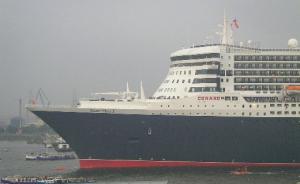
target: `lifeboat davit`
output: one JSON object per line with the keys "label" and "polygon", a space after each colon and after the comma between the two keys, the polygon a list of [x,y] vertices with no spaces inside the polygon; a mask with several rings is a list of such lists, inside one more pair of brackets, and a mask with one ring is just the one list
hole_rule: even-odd
{"label": "lifeboat davit", "polygon": [[286,93],[289,95],[300,95],[300,86],[287,86],[286,89]]}

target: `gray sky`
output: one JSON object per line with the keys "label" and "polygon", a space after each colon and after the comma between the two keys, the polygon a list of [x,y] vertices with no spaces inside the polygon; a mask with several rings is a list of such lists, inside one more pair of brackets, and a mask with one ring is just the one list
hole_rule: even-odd
{"label": "gray sky", "polygon": [[35,95],[38,89],[42,88],[46,93],[52,104],[71,104],[73,91],[76,90],[78,97],[88,96],[93,92],[116,90],[123,90],[127,80],[133,89],[138,89],[139,80],[143,80],[146,95],[151,96],[167,73],[170,53],[180,48],[202,43],[206,37],[214,34],[218,29],[217,24],[222,23],[224,7],[229,19],[237,18],[241,24],[234,38],[244,42],[249,39],[260,42],[262,47],[286,47],[288,39],[293,37],[300,40],[300,0],[250,0],[246,1],[236,0],[223,1],[211,0],[163,0],[157,1],[147,0],[0,0],[0,122],[18,113],[18,100],[21,96],[25,102],[31,95]]}

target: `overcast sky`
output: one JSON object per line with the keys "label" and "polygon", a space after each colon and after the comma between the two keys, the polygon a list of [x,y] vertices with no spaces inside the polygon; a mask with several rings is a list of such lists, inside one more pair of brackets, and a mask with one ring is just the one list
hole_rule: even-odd
{"label": "overcast sky", "polygon": [[207,36],[214,36],[216,41],[218,38],[214,33],[220,29],[216,26],[223,21],[223,12],[225,8],[229,20],[236,18],[240,21],[240,27],[235,34],[235,40],[243,41],[250,40],[259,41],[262,47],[286,47],[288,38],[296,38],[300,40],[300,0],[247,0],[232,0],[228,1],[204,0],[111,0],[0,0],[0,121],[5,120],[18,113],[18,99],[22,98],[24,102],[28,102],[29,97],[36,94],[38,89],[42,87],[52,104],[71,104],[74,90],[80,98],[88,96],[93,92],[123,90],[127,80],[133,90],[138,89],[139,81],[143,80],[146,96],[151,96],[167,73],[170,53],[184,47],[203,43]]}

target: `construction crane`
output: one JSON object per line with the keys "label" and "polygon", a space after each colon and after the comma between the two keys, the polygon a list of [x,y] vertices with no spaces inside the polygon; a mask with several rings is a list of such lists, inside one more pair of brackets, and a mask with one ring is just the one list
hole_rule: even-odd
{"label": "construction crane", "polygon": [[44,91],[43,92],[42,88],[39,88],[39,89],[37,93],[33,102],[34,104],[38,103],[36,104],[41,104],[43,106],[49,106],[50,104],[50,102]]}

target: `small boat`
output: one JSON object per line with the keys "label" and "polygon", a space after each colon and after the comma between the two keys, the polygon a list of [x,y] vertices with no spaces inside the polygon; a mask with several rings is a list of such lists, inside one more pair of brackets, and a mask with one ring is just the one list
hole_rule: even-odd
{"label": "small boat", "polygon": [[27,155],[26,153],[25,158],[27,160],[37,160],[37,155],[36,155],[33,153],[29,154],[31,155]]}
{"label": "small boat", "polygon": [[32,177],[14,176],[7,176],[9,177],[1,178],[1,183],[4,184],[70,184],[89,183],[93,183],[97,182],[93,179],[85,178],[71,178],[53,177],[46,177],[48,176],[40,177]]}
{"label": "small boat", "polygon": [[234,175],[243,175],[252,174],[252,172],[249,172],[247,168],[248,167],[244,167],[240,168],[234,171],[229,172]]}
{"label": "small boat", "polygon": [[60,143],[54,147],[57,152],[69,152],[73,151],[69,145],[69,144],[64,143]]}
{"label": "small boat", "polygon": [[45,161],[52,160],[63,160],[76,159],[76,156],[73,154],[59,154],[51,153],[53,154],[46,153],[38,154],[32,153],[28,155],[28,154],[25,155],[25,159],[28,160],[41,160]]}
{"label": "small boat", "polygon": [[4,184],[37,184],[38,178],[34,177],[30,177],[14,176],[8,176],[10,177],[1,178],[1,183]]}

